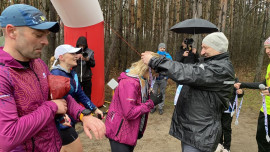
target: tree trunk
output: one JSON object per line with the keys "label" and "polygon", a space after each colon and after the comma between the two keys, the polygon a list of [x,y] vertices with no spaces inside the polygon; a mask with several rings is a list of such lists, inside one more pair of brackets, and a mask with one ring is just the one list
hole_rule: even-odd
{"label": "tree trunk", "polygon": [[141,51],[141,45],[140,47],[141,42],[140,41],[140,37],[142,33],[142,28],[141,30],[142,24],[142,6],[141,8],[142,4],[142,0],[137,0],[137,12],[136,27],[136,45],[135,47],[139,48]]}
{"label": "tree trunk", "polygon": [[[123,71],[123,63],[125,62],[126,56],[124,56],[124,53],[122,51],[122,42],[121,38],[118,37],[119,41],[118,42],[118,50],[117,48],[118,54],[117,52],[118,56],[118,71],[121,70],[119,71]],[[121,4],[121,8],[120,6],[119,9],[119,27],[117,29],[118,34],[122,37],[123,37],[122,30],[123,23],[122,20],[123,22],[122,6]],[[121,0],[117,0],[120,1],[123,5],[123,1]]]}
{"label": "tree trunk", "polygon": [[163,42],[167,45],[169,34],[168,36],[169,32],[168,34],[169,30],[169,21],[170,17],[169,16],[170,0],[167,0],[166,3],[166,11],[165,26],[164,33]]}
{"label": "tree trunk", "polygon": [[[201,18],[202,14],[202,0],[193,0],[193,10],[194,8],[193,13],[193,18]],[[194,40],[193,47],[197,49],[198,52],[200,50],[200,46],[201,42],[200,44],[201,35],[199,34],[195,34],[195,32],[193,36],[192,36]]]}
{"label": "tree trunk", "polygon": [[[230,12],[229,25],[230,29],[228,30],[230,30],[229,35],[229,40],[234,41],[233,39],[232,32],[233,34],[234,24],[234,0],[230,0]],[[232,46],[234,45],[229,45],[230,47],[229,51],[233,50],[232,49]]]}
{"label": "tree trunk", "polygon": [[224,33],[225,31],[226,19],[227,5],[227,0],[221,0],[220,5],[219,18],[218,27],[220,30],[220,31]]}
{"label": "tree trunk", "polygon": [[155,41],[155,40],[157,36],[156,34],[158,33],[155,32],[156,26],[155,27],[156,23],[155,20],[156,22],[156,10],[157,0],[153,0],[153,9],[152,13],[153,11],[152,20],[152,35],[151,33],[152,36],[151,41],[151,45],[154,45]]}
{"label": "tree trunk", "polygon": [[[119,39],[115,33],[113,33],[111,37],[112,37],[112,41],[110,45],[108,54],[106,60],[107,66],[106,64],[105,71],[105,82],[108,82],[109,78],[110,74],[109,76],[111,68],[115,65],[115,58],[117,50],[116,51],[117,47],[117,46]],[[114,2],[118,2],[115,6],[114,12],[115,12],[114,18],[112,19],[114,19],[114,23],[113,27],[114,29],[118,29],[120,25],[120,21],[119,14],[122,12],[119,12],[120,8],[122,5],[121,6],[121,1],[116,1]]]}
{"label": "tree trunk", "polygon": [[205,9],[206,14],[205,19],[209,21],[210,21],[210,16],[211,10],[210,12],[211,4],[211,0],[208,0],[206,3],[206,11]]}
{"label": "tree trunk", "polygon": [[[48,48],[48,49],[44,55],[43,57],[43,61],[48,65],[50,61],[50,58],[54,55],[54,51],[56,47],[56,34],[51,32],[49,36],[48,37],[49,44],[47,48]],[[49,0],[48,5],[50,11],[49,12],[49,16],[48,20],[51,21],[57,21],[57,14],[55,9],[50,1]]]}
{"label": "tree trunk", "polygon": [[263,25],[261,37],[261,47],[260,52],[258,56],[257,64],[256,69],[256,73],[254,78],[254,82],[257,82],[261,80],[261,71],[263,63],[264,49],[265,51],[264,45],[264,41],[266,38],[267,27],[269,20],[269,0],[266,3],[266,7],[264,16],[264,20]]}
{"label": "tree trunk", "polygon": [[[132,45],[134,45],[135,39],[135,33],[134,35],[135,31],[135,16],[134,7],[135,1],[133,0],[130,1],[130,7],[129,5],[130,9],[130,27],[129,25],[130,29],[130,33],[129,31],[130,34],[129,39],[129,43]],[[136,53],[129,48],[130,54],[130,61],[133,61],[134,59],[134,57]]]}

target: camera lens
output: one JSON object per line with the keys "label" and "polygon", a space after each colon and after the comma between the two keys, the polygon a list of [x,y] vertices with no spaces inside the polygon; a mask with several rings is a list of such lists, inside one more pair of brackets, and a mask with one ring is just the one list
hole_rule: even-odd
{"label": "camera lens", "polygon": [[88,57],[88,53],[87,52],[84,52],[82,53],[83,57],[86,57],[84,58]]}

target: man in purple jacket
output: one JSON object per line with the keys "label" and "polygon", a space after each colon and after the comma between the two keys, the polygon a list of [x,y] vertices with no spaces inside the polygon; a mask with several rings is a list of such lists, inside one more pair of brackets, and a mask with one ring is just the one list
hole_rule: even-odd
{"label": "man in purple jacket", "polygon": [[59,26],[57,22],[47,22],[45,16],[37,9],[31,6],[23,4],[16,4],[8,7],[1,13],[0,22],[5,38],[5,44],[3,48],[0,48],[0,142],[0,152],[5,151],[11,151],[16,149],[18,151],[36,151],[53,152],[60,151],[61,145],[61,139],[57,130],[54,119],[56,114],[63,114],[67,113],[77,120],[83,121],[84,128],[85,132],[91,140],[92,136],[90,131],[91,129],[97,139],[101,139],[104,135],[105,131],[105,127],[102,121],[90,115],[90,111],[83,108],[70,96],[65,99],[49,100],[49,87],[47,77],[50,74],[48,68],[40,58],[43,47],[49,44],[47,38],[49,32],[59,32]]}

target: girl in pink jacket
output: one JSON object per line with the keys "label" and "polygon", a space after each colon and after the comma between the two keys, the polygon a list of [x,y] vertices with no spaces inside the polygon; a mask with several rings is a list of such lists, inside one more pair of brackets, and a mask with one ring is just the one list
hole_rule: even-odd
{"label": "girl in pink jacket", "polygon": [[[154,106],[153,101],[149,97],[150,88],[149,77],[151,77],[151,72],[149,71],[155,72],[148,67],[148,66],[144,64],[142,60],[140,60],[132,64],[130,68],[129,72],[125,73],[126,72],[121,73],[118,79],[118,86],[115,90],[115,93],[111,102],[108,113],[105,123],[106,129],[106,136],[109,138],[112,152],[132,152],[136,144],[137,140],[142,137],[147,123],[148,114]],[[153,53],[157,58],[160,55]]]}

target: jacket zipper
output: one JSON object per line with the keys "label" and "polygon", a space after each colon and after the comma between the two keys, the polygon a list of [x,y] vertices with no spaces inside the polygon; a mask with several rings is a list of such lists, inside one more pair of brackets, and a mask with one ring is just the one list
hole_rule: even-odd
{"label": "jacket zipper", "polygon": [[[43,98],[45,99],[43,94],[42,89],[39,78],[38,77],[34,70],[30,69],[32,68],[28,68],[32,71],[33,71],[33,72],[37,79],[39,83],[40,90]],[[31,138],[32,142],[32,148],[33,146],[32,152],[36,151],[35,150],[35,148],[34,137]]]}
{"label": "jacket zipper", "polygon": [[36,77],[39,83],[40,91],[42,96],[45,101],[46,97],[45,99],[42,89],[41,83],[40,82],[40,78],[39,80],[38,76],[33,69],[29,68],[34,74]]}
{"label": "jacket zipper", "polygon": [[123,122],[123,119],[122,119],[118,129],[116,135],[117,137],[119,133]]}

